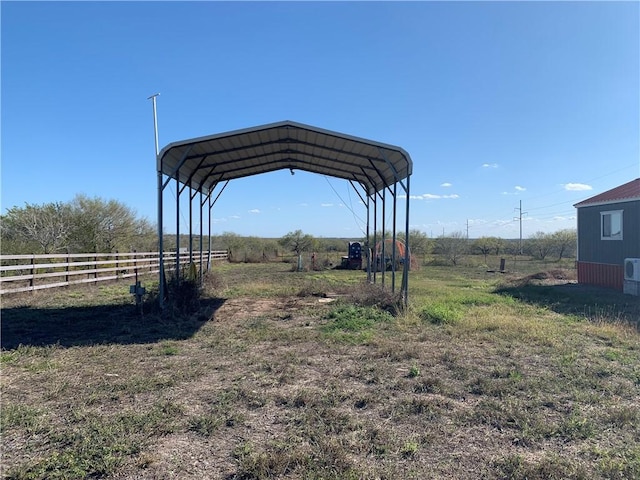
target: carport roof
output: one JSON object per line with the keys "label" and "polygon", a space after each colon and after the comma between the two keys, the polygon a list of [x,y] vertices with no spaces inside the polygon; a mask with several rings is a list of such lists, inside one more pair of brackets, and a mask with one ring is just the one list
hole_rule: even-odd
{"label": "carport roof", "polygon": [[349,180],[361,184],[369,196],[410,176],[412,172],[412,161],[408,153],[399,147],[323,129],[290,121],[285,121],[171,143],[158,154],[158,168],[164,174],[208,195],[219,182],[285,169],[300,170]]}

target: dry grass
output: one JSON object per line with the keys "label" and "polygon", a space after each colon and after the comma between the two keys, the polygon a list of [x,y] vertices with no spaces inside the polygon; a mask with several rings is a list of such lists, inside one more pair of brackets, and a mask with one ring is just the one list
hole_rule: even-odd
{"label": "dry grass", "polygon": [[2,478],[269,479],[457,478],[461,479],[640,478],[640,342],[637,329],[626,320],[635,306],[628,297],[618,296],[589,321],[582,313],[593,307],[579,291],[538,293],[552,285],[497,284],[497,279],[476,271],[431,267],[412,273],[409,310],[391,309],[397,298],[362,285],[362,272],[343,271],[291,273],[286,265],[225,265],[210,283],[197,311],[160,317],[149,304],[144,318],[138,317],[128,295],[119,295],[119,287],[90,289],[79,298],[67,295],[19,299],[3,304],[2,399]]}

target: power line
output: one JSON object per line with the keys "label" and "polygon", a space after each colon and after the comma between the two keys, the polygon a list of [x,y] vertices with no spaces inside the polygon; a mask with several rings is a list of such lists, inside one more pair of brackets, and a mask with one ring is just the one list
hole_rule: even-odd
{"label": "power line", "polygon": [[355,222],[363,234],[366,234],[362,226],[363,220],[356,214],[351,205],[347,205],[346,203],[339,194],[333,186],[327,177],[328,176],[323,176],[333,191],[340,200],[345,207],[352,213]]}

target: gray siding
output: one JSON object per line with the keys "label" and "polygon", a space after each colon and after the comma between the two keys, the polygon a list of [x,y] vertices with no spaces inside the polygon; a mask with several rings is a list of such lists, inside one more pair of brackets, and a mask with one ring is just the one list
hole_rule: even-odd
{"label": "gray siding", "polygon": [[[622,265],[625,258],[640,258],[640,201],[612,203],[604,205],[584,206],[577,209],[578,223],[578,261],[600,263],[616,265]],[[614,210],[623,210],[623,240],[601,240],[600,227],[600,213]]]}

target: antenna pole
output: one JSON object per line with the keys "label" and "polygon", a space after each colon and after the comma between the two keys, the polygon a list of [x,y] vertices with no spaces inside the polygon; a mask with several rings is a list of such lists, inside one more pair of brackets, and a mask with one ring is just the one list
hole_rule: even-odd
{"label": "antenna pole", "polygon": [[155,145],[155,149],[156,157],[158,156],[159,152],[158,136],[157,119],[156,98],[161,94],[157,93],[147,98],[152,100],[153,110],[154,123]]}
{"label": "antenna pole", "polygon": [[164,286],[165,280],[164,276],[163,237],[163,224],[162,220],[163,214],[163,178],[161,162],[159,156],[157,119],[156,98],[160,95],[157,93],[147,98],[152,100],[153,110],[154,129],[155,141],[155,149],[157,176],[157,194],[158,198],[157,215],[158,241],[159,265],[159,304],[161,311],[164,306]]}

